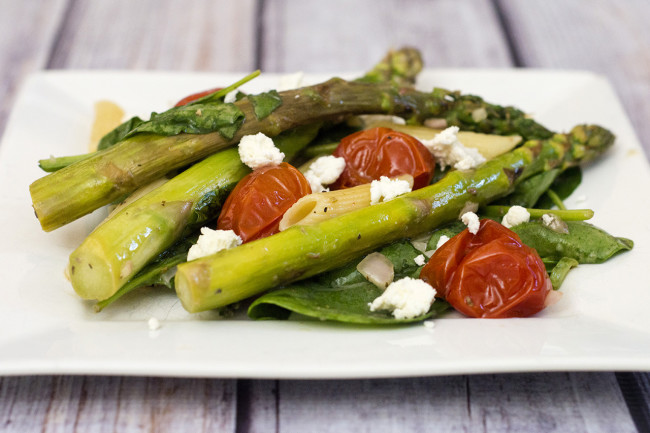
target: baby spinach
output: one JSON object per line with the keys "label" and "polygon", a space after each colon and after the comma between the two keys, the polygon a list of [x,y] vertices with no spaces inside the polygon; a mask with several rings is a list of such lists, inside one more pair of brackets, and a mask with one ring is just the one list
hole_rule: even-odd
{"label": "baby spinach", "polygon": [[271,91],[254,95],[250,95],[248,98],[252,105],[257,119],[261,120],[267,117],[277,108],[282,105],[282,100],[277,91],[272,89]]}
{"label": "baby spinach", "polygon": [[322,285],[312,281],[298,283],[288,287],[271,292],[259,298],[250,305],[248,312],[249,317],[253,319],[287,319],[292,312],[319,319],[361,324],[393,324],[415,322],[436,316],[448,309],[448,304],[443,301],[437,300],[426,314],[409,319],[396,319],[387,311],[370,311],[368,304],[384,292],[369,282],[361,282],[334,287]]}
{"label": "baby spinach", "polygon": [[536,249],[542,258],[559,260],[565,257],[573,258],[580,263],[602,263],[621,251],[633,249],[633,241],[625,238],[612,236],[603,230],[583,221],[566,221],[569,230],[569,234],[558,233],[538,221],[532,221],[527,223],[519,224],[511,229],[518,234],[524,243]]}
{"label": "baby spinach", "polygon": [[578,266],[578,261],[572,258],[567,257],[563,257],[554,264],[548,273],[551,281],[552,286],[554,290],[559,290],[567,275],[570,270],[574,267]]}
{"label": "baby spinach", "polygon": [[541,172],[522,181],[516,187],[514,192],[498,202],[498,204],[513,206],[517,205],[529,208],[533,207],[539,199],[548,189],[561,172],[559,169],[552,169],[552,170]]}
{"label": "baby spinach", "polygon": [[98,145],[98,150],[103,150],[121,141],[132,131],[137,127],[146,122],[140,118],[136,116],[124,122],[102,137]]}
{"label": "baby spinach", "polygon": [[[437,300],[427,314],[410,319],[395,319],[390,312],[382,311],[370,312],[368,304],[384,292],[369,282],[355,269],[361,258],[352,263],[303,282],[299,282],[264,295],[256,300],[250,307],[248,311],[249,316],[254,319],[286,319],[293,312],[323,320],[331,320],[343,322],[365,324],[390,324],[414,322],[438,315],[448,308],[448,304]],[[379,251],[393,263],[396,280],[406,276],[418,276],[420,268],[413,260],[421,253],[405,240],[388,245]]]}
{"label": "baby spinach", "polygon": [[[558,175],[551,185],[549,189],[555,192],[558,197],[563,200],[569,197],[581,183],[582,179],[582,172],[581,167],[577,166],[566,169]],[[555,204],[552,199],[548,194],[544,194],[535,205],[536,208],[549,209]]]}
{"label": "baby spinach", "polygon": [[150,120],[139,125],[130,131],[124,138],[128,138],[141,133],[151,133],[165,136],[176,135],[181,133],[196,134],[204,134],[216,131],[226,139],[231,139],[244,121],[245,115],[236,105],[228,103],[207,103],[180,106],[161,113],[152,113]]}

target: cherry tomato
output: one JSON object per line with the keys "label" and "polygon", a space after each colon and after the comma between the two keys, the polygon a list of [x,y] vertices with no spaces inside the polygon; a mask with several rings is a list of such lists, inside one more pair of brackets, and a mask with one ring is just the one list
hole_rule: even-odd
{"label": "cherry tomato", "polygon": [[185,105],[198,99],[220,90],[222,90],[222,88],[216,88],[208,90],[207,90],[189,95],[185,97],[176,103],[175,106],[176,107]]}
{"label": "cherry tomato", "polygon": [[457,310],[470,317],[496,318],[505,317],[527,317],[544,309],[546,297],[551,290],[551,284],[542,261],[535,250],[522,243],[516,234],[495,221],[486,219],[481,221],[477,235],[471,234],[467,229],[441,246],[422,270],[420,277],[436,288],[439,296],[444,298]]}
{"label": "cherry tomato", "polygon": [[382,176],[392,177],[404,174],[411,174],[414,179],[414,190],[428,185],[433,175],[435,166],[434,159],[426,147],[415,138],[409,135],[383,127],[379,127],[354,133],[342,139],[340,144],[333,153],[334,156],[343,157],[346,163],[345,169],[337,181],[333,184],[332,189],[346,188],[369,183],[373,180],[377,180]]}
{"label": "cherry tomato", "polygon": [[279,164],[281,165],[261,167],[243,178],[232,191],[225,202],[217,222],[217,228],[224,230],[232,229],[245,242],[264,237],[277,233],[280,220],[286,211],[300,198],[311,193],[311,187],[301,172],[294,167],[286,163]]}

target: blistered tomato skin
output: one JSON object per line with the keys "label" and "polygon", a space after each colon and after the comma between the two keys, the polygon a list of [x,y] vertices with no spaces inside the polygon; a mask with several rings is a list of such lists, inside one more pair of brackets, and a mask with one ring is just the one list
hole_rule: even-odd
{"label": "blistered tomato skin", "polygon": [[439,295],[449,302],[456,310],[470,317],[492,318],[525,317],[535,314],[544,308],[546,297],[552,288],[543,263],[535,250],[522,243],[516,234],[492,220],[482,220],[478,233],[474,235],[465,230],[446,243],[434,254],[421,273],[421,278],[433,285]]}
{"label": "blistered tomato skin", "polygon": [[415,138],[409,135],[386,128],[381,127],[357,132],[342,139],[342,141],[332,155],[344,158],[346,163],[345,169],[337,181],[332,185],[332,189],[341,189],[369,183],[373,180],[377,180],[382,176],[392,177],[404,174],[411,174],[414,179],[413,190],[429,185],[434,172],[435,164],[433,157],[426,147]]}
{"label": "blistered tomato skin", "polygon": [[280,220],[286,211],[300,198],[311,193],[311,187],[303,175],[294,167],[286,163],[275,166],[268,166],[257,169],[242,179],[227,198],[217,222],[217,228],[223,230],[232,230],[241,237],[243,243],[277,233]]}
{"label": "blistered tomato skin", "polygon": [[174,106],[177,107],[185,105],[196,100],[213,93],[217,91],[222,90],[222,88],[213,88],[215,89],[211,89],[204,91],[192,94],[185,97],[176,103]]}

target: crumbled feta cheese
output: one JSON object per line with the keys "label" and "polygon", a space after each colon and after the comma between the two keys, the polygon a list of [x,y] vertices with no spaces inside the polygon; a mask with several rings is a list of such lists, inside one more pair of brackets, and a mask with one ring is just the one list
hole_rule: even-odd
{"label": "crumbled feta cheese", "polygon": [[296,89],[302,86],[303,79],[304,77],[304,73],[300,71],[292,74],[287,74],[283,75],[279,78],[279,82],[276,91],[283,91]]}
{"label": "crumbled feta cheese", "polygon": [[433,320],[426,320],[422,322],[426,329],[433,329],[435,326],[435,324]]}
{"label": "crumbled feta cheese", "polygon": [[233,103],[236,101],[236,97],[238,92],[238,89],[234,89],[225,95],[224,99],[224,103]]}
{"label": "crumbled feta cheese", "polygon": [[428,140],[420,140],[429,150],[434,156],[439,165],[444,169],[448,165],[460,170],[466,170],[474,168],[486,161],[486,160],[477,149],[465,147],[458,139],[457,134],[460,129],[456,126],[452,126],[443,130],[432,139]]}
{"label": "crumbled feta cheese", "polygon": [[253,170],[268,165],[277,165],[281,163],[285,156],[274,144],[272,139],[260,132],[254,135],[247,135],[241,138],[238,148],[239,155],[242,162]]}
{"label": "crumbled feta cheese", "polygon": [[320,157],[313,162],[305,174],[305,177],[311,186],[312,192],[316,193],[319,192],[328,191],[327,185],[334,183],[345,169],[345,159],[341,157],[337,157],[330,155]]}
{"label": "crumbled feta cheese", "polygon": [[510,228],[522,223],[530,221],[530,213],[524,207],[515,205],[516,206],[512,206],[504,216],[502,220],[502,225],[508,228]]}
{"label": "crumbled feta cheese", "polygon": [[154,317],[150,317],[148,321],[148,326],[150,331],[155,331],[159,329],[160,329],[161,325],[158,319]]}
{"label": "crumbled feta cheese", "polygon": [[407,319],[419,316],[426,313],[429,309],[435,298],[436,291],[433,287],[422,280],[406,277],[390,284],[382,295],[369,304],[370,311],[385,310],[389,310],[396,319]]}
{"label": "crumbled feta cheese", "polygon": [[224,249],[229,249],[238,246],[242,244],[242,239],[231,230],[213,230],[207,227],[201,227],[201,233],[196,244],[189,248],[187,260],[190,261],[206,256],[214,254]]}
{"label": "crumbled feta cheese", "polygon": [[371,196],[371,200],[370,204],[373,205],[381,202],[385,202],[405,193],[411,192],[411,186],[406,180],[396,179],[391,179],[385,176],[381,176],[379,180],[372,180],[370,190]]}
{"label": "crumbled feta cheese", "polygon": [[556,232],[561,233],[568,234],[569,230],[568,225],[560,218],[556,215],[548,213],[542,215],[542,219],[543,225],[547,227]]}
{"label": "crumbled feta cheese", "polygon": [[445,235],[441,235],[437,242],[436,249],[440,248],[440,247],[448,241],[449,241],[450,238],[449,237]]}
{"label": "crumbled feta cheese", "polygon": [[422,253],[414,258],[415,263],[419,266],[424,266],[426,262],[425,256]]}
{"label": "crumbled feta cheese", "polygon": [[554,215],[546,213],[548,214],[542,214],[542,221],[545,226],[551,226],[555,220],[556,219],[554,216]]}
{"label": "crumbled feta cheese", "polygon": [[480,222],[478,217],[475,213],[471,212],[467,212],[461,216],[461,220],[468,228],[470,233],[475,234],[477,233],[480,226]]}

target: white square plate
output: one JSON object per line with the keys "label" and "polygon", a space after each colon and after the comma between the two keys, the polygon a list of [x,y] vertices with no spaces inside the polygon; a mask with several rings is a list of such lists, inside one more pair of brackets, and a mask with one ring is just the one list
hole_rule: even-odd
{"label": "white square plate", "polygon": [[[484,96],[489,101],[520,106],[553,130],[564,131],[579,123],[598,123],[611,129],[618,137],[615,147],[601,160],[585,169],[584,182],[573,196],[587,200],[568,199],[569,207],[590,207],[597,213],[592,222],[617,236],[632,238],[636,243],[635,250],[620,255],[603,265],[583,265],[572,271],[562,287],[562,300],[533,318],[492,320],[465,319],[453,314],[435,321],[434,330],[421,325],[375,328],[316,322],[220,320],[212,313],[189,316],[172,294],[136,294],[99,314],[74,295],[62,273],[69,254],[104,214],[101,210],[52,233],[42,232],[32,210],[27,186],[43,174],[36,165],[37,158],[86,152],[94,102],[103,98],[117,102],[130,114],[146,115],[151,110],[160,111],[188,93],[233,82],[242,75],[109,72],[50,72],[33,75],[26,83],[16,103],[0,149],[0,277],[0,374],[97,374],[281,378],[360,378],[472,373],[569,370],[650,370],[650,285],[648,278],[650,228],[649,167],[632,129],[612,89],[604,79],[591,73],[523,70],[432,70],[422,73],[419,86],[425,90],[438,85]],[[244,87],[248,92],[277,87],[278,76],[264,74]],[[146,321],[154,315],[163,323],[160,329],[151,333]],[[327,77],[309,76],[306,81],[315,82]]]}

